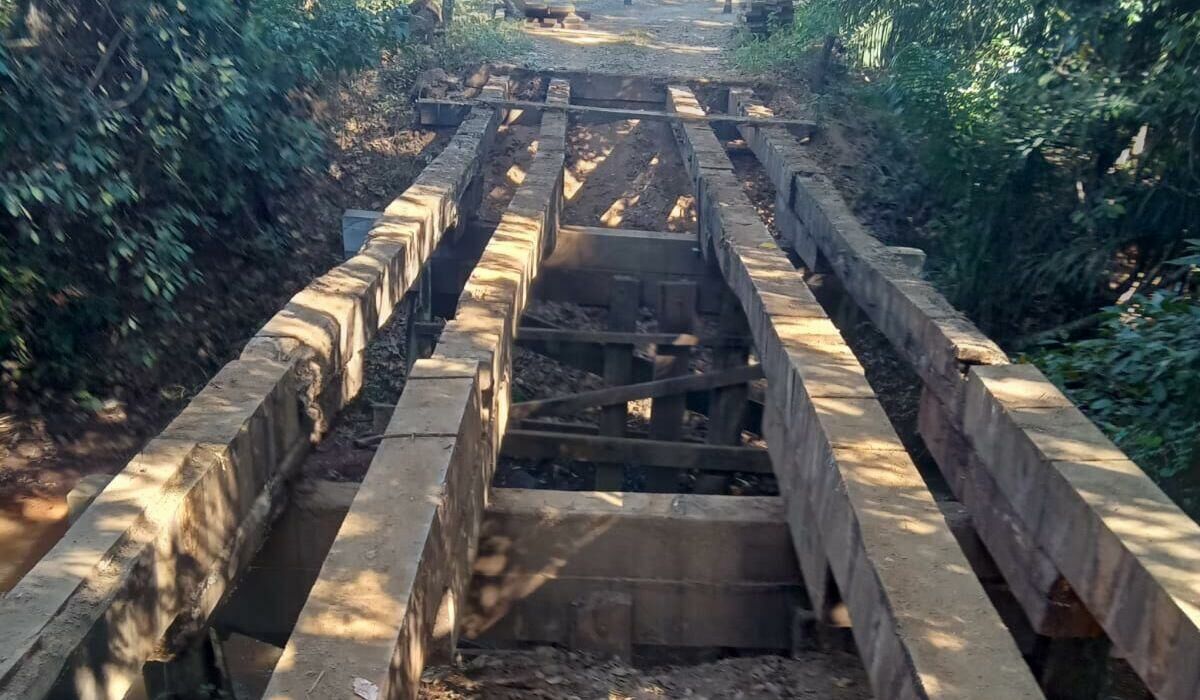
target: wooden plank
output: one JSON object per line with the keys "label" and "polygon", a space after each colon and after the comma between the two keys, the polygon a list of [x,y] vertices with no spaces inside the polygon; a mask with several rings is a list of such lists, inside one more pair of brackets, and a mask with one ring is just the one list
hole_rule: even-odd
{"label": "wooden plank", "polygon": [[611,405],[646,398],[651,398],[694,391],[702,391],[721,386],[744,383],[762,377],[761,366],[754,365],[720,372],[690,375],[584,392],[561,397],[514,403],[507,414],[515,420],[540,416],[569,414],[598,406]]}
{"label": "wooden plank", "polygon": [[691,443],[542,431],[509,430],[501,452],[509,456],[526,459],[554,459],[614,463],[641,466],[730,472],[771,473],[770,460],[766,451],[758,448]]}
{"label": "wooden plank", "polygon": [[[816,528],[831,572],[853,623],[853,633],[876,696],[893,698],[959,698],[1007,700],[1042,697],[1036,682],[957,543],[939,509],[866,382],[861,367],[785,257],[771,243],[771,236],[746,198],[723,150],[712,148],[712,130],[686,123],[679,131],[685,161],[695,164],[702,237],[712,242],[716,261],[749,321],[768,381],[769,400],[780,416],[765,421],[767,441],[785,462],[773,465],[793,528]],[[670,108],[677,110],[703,111],[688,89],[672,86]],[[824,571],[804,571],[805,578],[821,576]]]}
{"label": "wooden plank", "polygon": [[[966,366],[980,364],[1008,364],[1007,355],[956,310],[896,252],[879,242],[863,228],[820,167],[795,138],[780,128],[742,127],[745,139],[764,167],[780,195],[780,202],[799,220],[804,236],[810,237],[852,297],[947,407],[956,408],[960,402]],[[730,95],[730,110],[745,114],[771,114],[748,90],[733,90]]]}
{"label": "wooden plank", "polygon": [[[639,309],[639,285],[636,278],[621,275],[613,276],[608,311],[608,326],[610,332],[627,332],[635,330]],[[611,386],[627,385],[633,382],[633,345],[629,343],[605,345],[604,354],[604,381]],[[626,404],[617,404],[603,407],[600,419],[600,434],[620,438],[625,435],[628,413]],[[618,464],[597,464],[594,487],[598,490],[621,490],[624,480],[624,468]]]}
{"label": "wooden plank", "polygon": [[1200,667],[1194,662],[1200,652],[1200,536],[1200,528],[1031,364],[972,368],[965,397],[964,434],[986,464],[1005,464],[1005,469],[991,470],[998,487],[1091,612],[1120,652],[1158,699],[1179,700],[1200,696]]}
{"label": "wooden plank", "polygon": [[[559,111],[591,117],[615,120],[635,120],[704,123],[756,124],[795,128],[806,136],[816,133],[816,124],[810,120],[790,119],[736,115],[731,114],[701,115],[672,113],[654,110],[643,110],[579,105],[551,106],[543,103],[520,100],[481,99],[469,100],[417,99],[416,104],[422,115],[422,125],[452,126],[456,116],[468,113],[471,109],[486,106],[504,109],[517,109],[528,112]],[[426,122],[426,112],[430,115]]]}
{"label": "wooden plank", "polygon": [[[699,336],[688,333],[651,333],[647,332],[577,329],[554,329],[521,327],[518,331],[517,339],[526,341],[585,343],[605,345],[655,345],[665,347],[692,347],[703,346],[748,348],[753,341],[747,336],[732,333],[727,335]],[[636,312],[636,296],[629,297],[629,306]],[[633,293],[637,293],[636,280],[626,278],[633,282]]]}
{"label": "wooden plank", "polygon": [[637,276],[648,274],[703,276],[705,269],[698,253],[696,238],[693,234],[577,226],[563,226],[554,251],[545,262],[546,271],[583,268],[608,271],[613,274],[627,274]]}
{"label": "wooden plank", "polygon": [[[561,268],[547,270],[539,280],[537,291],[539,298],[554,301],[562,301],[582,305],[603,307],[607,305],[607,293],[606,284],[612,275],[622,271],[585,268]],[[704,276],[628,272],[641,281],[640,305],[652,307],[656,304],[659,283],[665,281],[702,281]],[[717,314],[720,309],[720,289],[699,285],[698,311],[705,314]]]}
{"label": "wooden plank", "polygon": [[454,223],[459,201],[476,175],[497,126],[490,108],[468,118],[448,145],[411,186],[387,207],[358,253],[296,294],[246,345],[239,359],[226,365],[172,423],[118,474],[61,540],[0,603],[0,697],[41,698],[52,692],[95,698],[122,698],[150,655],[188,646],[251,558],[286,501],[289,480],[316,438],[325,432],[339,409],[356,395],[363,379],[362,349],[387,320],[448,228]]}
{"label": "wooden plank", "polygon": [[560,78],[570,82],[572,91],[572,102],[601,101],[646,102],[650,106],[661,106],[665,98],[666,90],[665,82],[648,77],[599,73],[588,71],[551,70],[514,68],[508,69],[500,68],[517,83],[534,79]]}
{"label": "wooden plank", "polygon": [[[695,327],[696,285],[690,282],[662,282],[660,286],[659,300],[657,306],[657,319],[660,330],[669,333],[689,333]],[[650,430],[651,437],[676,441],[682,434],[682,420],[686,406],[682,396],[666,394],[653,397]],[[656,380],[685,376],[689,371],[691,353],[689,348],[661,345],[656,348],[654,376]]]}
{"label": "wooden plank", "polygon": [[[406,437],[384,439],[267,687],[266,697],[300,697],[333,700],[349,696],[356,684],[375,691],[378,698],[417,698],[423,664],[439,648],[452,647],[458,628],[457,617],[468,586],[475,542],[505,425],[511,369],[510,343],[555,224],[560,203],[566,127],[564,114],[543,116],[539,151],[463,291],[457,316],[443,331],[435,357],[417,362],[390,422],[387,433]],[[552,99],[568,99],[569,87],[552,82],[549,94]]]}
{"label": "wooden plank", "polygon": [[625,591],[633,600],[633,644],[771,649],[789,649],[791,610],[800,592],[799,576],[780,502],[778,498],[495,489],[483,526],[469,611],[464,620],[465,635],[496,641],[568,642],[570,605],[597,590]]}

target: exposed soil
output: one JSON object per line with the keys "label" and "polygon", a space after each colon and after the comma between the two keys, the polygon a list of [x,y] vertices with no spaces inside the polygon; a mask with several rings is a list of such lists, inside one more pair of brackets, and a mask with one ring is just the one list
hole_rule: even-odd
{"label": "exposed soil", "polygon": [[858,700],[872,697],[861,664],[855,656],[837,653],[804,653],[794,660],[777,656],[730,658],[698,665],[634,668],[615,660],[602,660],[587,655],[546,648],[531,651],[482,654],[471,659],[461,667],[434,667],[425,672],[420,697],[429,700],[514,700],[528,698],[554,698],[562,700],[651,700],[682,698],[697,700],[764,700],[802,698],[829,700]]}
{"label": "exposed soil", "polygon": [[665,122],[623,120],[614,122],[579,125],[569,131],[565,186],[564,222],[569,224],[658,231],[690,231],[695,229],[695,209],[691,183],[686,173],[669,124]]}
{"label": "exposed soil", "polygon": [[866,105],[850,84],[833,80],[821,94],[814,94],[806,83],[798,80],[788,80],[775,85],[756,85],[756,95],[780,117],[817,119],[822,127],[807,144],[807,148],[860,220],[874,236],[889,245],[928,246],[920,227],[929,217],[920,177],[916,176],[913,156],[900,138],[890,130],[879,112]]}

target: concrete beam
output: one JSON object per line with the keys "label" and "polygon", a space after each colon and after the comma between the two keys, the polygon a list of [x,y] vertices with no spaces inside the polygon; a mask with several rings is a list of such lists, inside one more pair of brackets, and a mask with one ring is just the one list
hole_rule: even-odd
{"label": "concrete beam", "polygon": [[[565,143],[565,115],[544,115],[537,155],[463,290],[456,318],[444,328],[435,357],[416,362],[386,431],[398,437],[383,439],[268,686],[266,697],[344,698],[357,691],[377,698],[416,698],[424,663],[439,648],[452,648],[486,498],[506,422],[513,336],[543,255],[553,239],[560,204]],[[550,93],[554,99],[569,100],[569,85],[551,82]]]}
{"label": "concrete beam", "polygon": [[954,494],[971,514],[971,522],[1032,628],[1039,634],[1054,638],[1093,637],[1101,633],[1099,626],[1059,571],[1057,566],[1033,538],[1023,519],[1000,489],[984,461],[965,439],[941,403],[931,391],[923,390],[918,417],[918,428],[923,440]]}
{"label": "concrete beam", "polygon": [[[807,581],[822,581],[830,571],[849,613],[855,639],[877,696],[895,698],[1033,698],[1042,696],[1014,642],[987,597],[939,509],[887,419],[854,356],[788,260],[779,251],[733,175],[729,159],[709,128],[684,124],[679,133],[684,158],[696,178],[701,234],[746,315],[768,380],[768,413],[764,426],[795,540],[802,543],[807,530],[817,533],[796,549]],[[671,87],[670,106],[677,110],[703,110],[688,89]]]}
{"label": "concrete beam", "polygon": [[792,550],[782,501],[777,498],[660,494],[496,489],[485,516],[464,625],[465,636],[503,642],[571,643],[573,609],[600,591],[625,593],[633,603],[628,644],[679,647],[725,647],[755,649],[790,649],[791,613],[801,597],[800,577]]}
{"label": "concrete beam", "polygon": [[366,345],[414,283],[446,231],[458,224],[460,203],[471,184],[479,175],[499,119],[492,109],[478,109],[464,122],[451,142],[402,195],[392,202],[374,223],[359,253],[297,293],[281,312],[268,321],[243,350],[243,357],[260,356],[297,363],[304,386],[305,407],[314,426],[314,437],[324,433],[334,416],[361,388]]}

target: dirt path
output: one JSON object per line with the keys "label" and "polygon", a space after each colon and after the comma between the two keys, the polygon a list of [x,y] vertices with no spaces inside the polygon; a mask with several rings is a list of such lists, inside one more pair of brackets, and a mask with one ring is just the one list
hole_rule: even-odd
{"label": "dirt path", "polygon": [[588,71],[603,73],[718,81],[744,78],[727,63],[727,56],[734,37],[736,14],[722,14],[723,0],[636,0],[628,6],[621,0],[580,0],[575,3],[578,10],[592,12],[591,17],[581,29],[530,26],[526,29],[534,42],[534,48],[523,59],[535,68]]}

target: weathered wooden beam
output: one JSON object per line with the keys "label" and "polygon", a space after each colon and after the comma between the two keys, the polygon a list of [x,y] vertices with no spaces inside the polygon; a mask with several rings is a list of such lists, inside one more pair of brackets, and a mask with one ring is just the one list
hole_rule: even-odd
{"label": "weathered wooden beam", "polygon": [[721,123],[766,125],[795,128],[805,135],[814,134],[818,126],[810,120],[786,119],[769,117],[765,118],[737,115],[693,115],[651,110],[628,109],[579,105],[551,106],[544,103],[521,100],[479,99],[469,100],[419,99],[415,102],[421,115],[423,125],[452,126],[473,108],[488,106],[501,109],[516,109],[533,112],[550,111],[563,111],[595,118],[618,120],[634,119],[639,120],[697,123]]}
{"label": "weathered wooden beam", "polygon": [[998,487],[995,479],[934,394],[926,388],[921,395],[917,425],[922,439],[954,493],[972,515],[973,525],[1034,631],[1042,635],[1056,638],[1093,637],[1101,633],[1097,623],[1062,576],[1056,565],[1032,537],[1019,514]]}
{"label": "weathered wooden beam", "polygon": [[639,275],[647,274],[680,275],[699,278],[705,274],[704,262],[700,259],[695,234],[566,225],[560,228],[560,237],[554,251],[545,263],[547,270],[584,268],[608,271],[613,274]]}
{"label": "weathered wooden beam", "polygon": [[962,419],[966,438],[986,463],[1005,467],[991,470],[999,490],[1030,529],[1035,542],[1049,555],[1127,661],[1154,694],[1165,700],[1184,700],[1200,697],[1200,598],[1200,526],[1188,516],[1050,382],[1031,364],[971,368]]}
{"label": "weathered wooden beam", "polygon": [[703,391],[717,387],[743,383],[763,377],[761,366],[754,365],[718,372],[674,377],[629,385],[582,392],[566,396],[516,403],[512,404],[509,414],[510,418],[519,419],[541,416],[569,414],[594,407],[612,405],[640,399],[682,394],[691,391]]}
{"label": "weathered wooden beam", "polygon": [[[636,278],[624,275],[614,275],[611,282],[608,311],[608,328],[610,332],[627,332],[635,330],[639,311],[638,304],[639,284]],[[634,349],[633,344],[605,344],[603,352],[603,377],[607,384],[614,386],[633,383]],[[602,407],[599,429],[601,434],[616,437],[623,437],[627,431],[628,409],[627,403]],[[624,485],[624,465],[602,462],[595,465],[594,487],[598,490],[621,490]]]}
{"label": "weathered wooden beam", "polygon": [[[383,439],[270,682],[265,696],[336,700],[357,692],[386,700],[417,697],[423,665],[436,648],[452,649],[486,497],[506,423],[512,339],[558,217],[565,149],[566,116],[546,113],[543,119],[538,153],[464,289],[456,318],[445,326],[434,358],[417,361],[387,430],[404,438]],[[554,99],[567,99],[570,87],[552,81],[549,95]]]}
{"label": "weathered wooden beam", "polygon": [[674,333],[624,332],[581,329],[552,329],[523,327],[518,330],[518,341],[523,340],[543,342],[567,342],[606,345],[614,344],[653,345],[664,347],[693,347],[702,346],[725,347],[747,347],[753,342],[749,337],[740,335],[699,336],[688,333]]}
{"label": "weathered wooden beam", "polygon": [[[819,165],[788,132],[776,128],[740,127],[744,136],[777,188],[776,217],[782,231],[811,270],[823,264],[842,288],[919,374],[929,395],[922,402],[922,434],[955,496],[968,505],[974,515],[973,522],[1036,632],[1052,636],[1086,636],[1096,625],[1045,553],[1035,546],[1027,525],[996,492],[988,468],[962,439],[961,410],[966,368],[975,364],[1008,364],[1005,353],[961,315],[898,253],[879,242],[860,225]],[[730,111],[769,113],[747,89],[730,91]]]}
{"label": "weathered wooden beam", "polygon": [[757,448],[667,441],[543,431],[515,430],[509,429],[501,452],[512,457],[528,459],[558,459],[644,466],[729,472],[772,473],[770,460],[767,451]]}
{"label": "weathered wooden beam", "polygon": [[188,646],[253,555],[287,498],[289,481],[315,439],[325,432],[338,410],[357,394],[363,379],[363,348],[390,316],[444,234],[456,221],[459,203],[478,170],[497,127],[493,109],[483,109],[464,121],[454,138],[406,192],[397,197],[374,224],[361,251],[296,294],[247,344],[239,359],[227,364],[186,408],[114,478],[40,563],[0,603],[0,697],[34,699],[54,692],[91,698],[123,698],[149,657]]}
{"label": "weathered wooden beam", "polygon": [[[747,198],[722,147],[709,128],[685,123],[678,131],[685,162],[697,180],[701,234],[746,315],[768,380],[768,412],[764,426],[795,541],[815,543],[820,549],[797,547],[806,579],[821,580],[831,572],[851,619],[853,633],[876,696],[894,698],[959,698],[1008,700],[1041,697],[1037,684],[946,523],[938,507],[879,404],[861,366],[785,256],[781,254]],[[675,110],[703,112],[689,89],[672,87],[669,106]],[[807,530],[817,530],[816,539],[805,539]]]}
{"label": "weathered wooden beam", "polygon": [[[960,403],[966,367],[979,364],[1007,364],[1006,354],[958,311],[899,254],[874,238],[857,220],[829,178],[799,142],[783,129],[747,126],[740,129],[777,189],[784,212],[799,219],[798,234],[811,239],[811,243],[797,245],[798,252],[810,246],[819,251],[852,297],[946,406],[955,411]],[[753,98],[751,91],[733,90],[730,96],[730,110],[745,114],[770,115],[770,111]]]}
{"label": "weathered wooden beam", "polygon": [[784,650],[790,647],[791,614],[802,592],[781,501],[777,498],[662,494],[494,489],[482,531],[468,611],[464,619],[465,635],[495,642],[569,643],[571,606],[599,589],[627,593],[633,600],[632,644]]}

